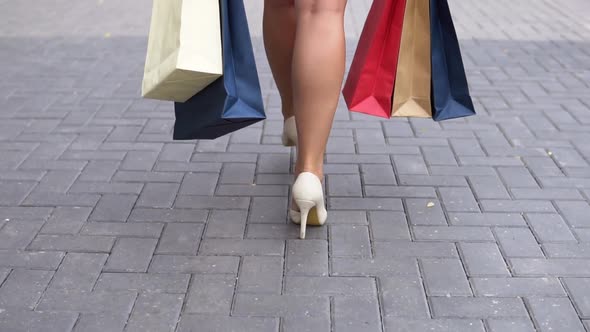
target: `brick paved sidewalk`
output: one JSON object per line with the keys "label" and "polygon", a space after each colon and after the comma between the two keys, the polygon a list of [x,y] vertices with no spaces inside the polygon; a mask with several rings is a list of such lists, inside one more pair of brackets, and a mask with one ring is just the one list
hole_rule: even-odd
{"label": "brick paved sidewalk", "polygon": [[[451,1],[479,116],[440,123],[422,119],[385,121],[339,110],[328,149],[326,171],[330,216],[328,227],[308,229],[308,240],[297,240],[298,228],[287,222],[287,201],[294,152],[280,145],[281,121],[278,100],[260,41],[260,1],[247,1],[269,120],[215,141],[171,142],[172,105],[138,98],[151,5],[137,0],[64,1],[0,0],[0,331],[158,331],[404,331],[497,332],[516,331],[590,332],[590,25],[588,0]],[[351,58],[370,0],[350,0],[347,28]]]}

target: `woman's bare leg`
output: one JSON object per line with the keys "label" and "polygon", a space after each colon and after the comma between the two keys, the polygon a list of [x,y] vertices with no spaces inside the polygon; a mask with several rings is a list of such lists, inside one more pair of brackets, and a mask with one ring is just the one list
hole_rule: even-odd
{"label": "woman's bare leg", "polygon": [[296,21],[294,0],[265,0],[264,4],[263,25],[263,32],[265,49],[274,79],[281,97],[282,105],[282,112],[285,120],[294,114],[293,107],[292,78],[291,74],[293,51],[295,39]]}
{"label": "woman's bare leg", "polygon": [[323,161],[327,143],[338,102],[345,69],[345,51],[344,16],[347,0],[295,0],[296,20],[296,30],[292,69],[293,102],[298,135],[297,152],[296,175],[304,171],[312,172],[323,179]]}

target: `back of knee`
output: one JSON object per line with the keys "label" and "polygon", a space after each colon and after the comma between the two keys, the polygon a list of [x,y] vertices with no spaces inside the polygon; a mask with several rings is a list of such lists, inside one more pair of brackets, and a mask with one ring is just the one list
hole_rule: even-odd
{"label": "back of knee", "polygon": [[298,15],[344,15],[346,4],[346,0],[295,0],[295,4]]}

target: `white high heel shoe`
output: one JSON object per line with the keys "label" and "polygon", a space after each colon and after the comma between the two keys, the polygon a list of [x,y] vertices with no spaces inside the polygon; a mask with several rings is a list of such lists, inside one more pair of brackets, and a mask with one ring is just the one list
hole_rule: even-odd
{"label": "white high heel shoe", "polygon": [[321,226],[327,221],[327,211],[324,202],[323,188],[320,180],[316,175],[310,172],[302,172],[297,177],[293,185],[292,192],[292,196],[300,211],[289,209],[289,215],[291,220],[295,223],[300,225],[300,238],[305,239],[306,224]]}
{"label": "white high heel shoe", "polygon": [[285,146],[296,146],[297,140],[297,133],[295,120],[295,116],[291,116],[284,121],[284,124],[282,136],[282,144]]}

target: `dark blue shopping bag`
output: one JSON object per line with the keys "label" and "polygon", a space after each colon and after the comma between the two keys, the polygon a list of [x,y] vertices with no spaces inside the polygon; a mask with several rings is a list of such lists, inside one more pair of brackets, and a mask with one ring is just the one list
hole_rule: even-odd
{"label": "dark blue shopping bag", "polygon": [[470,95],[464,67],[460,50],[459,44],[447,0],[430,0],[431,14],[431,41],[432,63],[432,85],[433,119],[437,121],[474,115],[475,111],[473,103]]}
{"label": "dark blue shopping bag", "polygon": [[243,0],[220,0],[222,33],[223,65],[223,76],[185,102],[175,102],[175,120],[173,139],[178,140],[201,139],[214,139],[250,125],[265,119],[265,115],[257,70]]}

